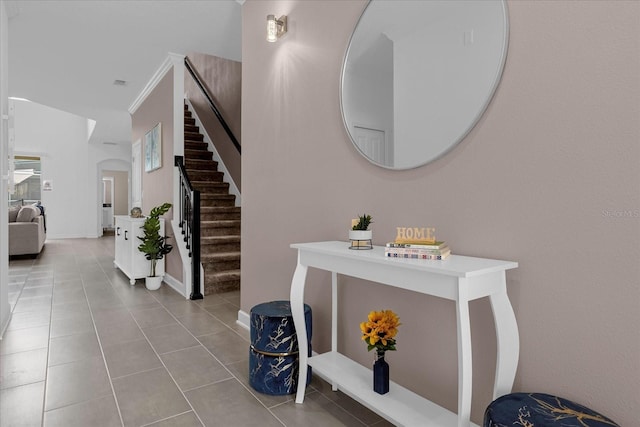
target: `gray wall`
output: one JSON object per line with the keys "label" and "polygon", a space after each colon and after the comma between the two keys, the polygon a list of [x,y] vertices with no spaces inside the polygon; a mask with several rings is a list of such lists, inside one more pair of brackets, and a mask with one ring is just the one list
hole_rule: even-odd
{"label": "gray wall", "polygon": [[[636,425],[639,404],[638,381],[640,374],[640,262],[640,125],[639,2],[510,2],[510,47],[502,82],[486,114],[467,138],[443,159],[412,171],[394,172],[375,167],[357,153],[343,129],[339,103],[339,81],[342,58],[365,1],[248,1],[243,5],[242,310],[248,313],[255,303],[287,298],[297,255],[288,246],[294,242],[346,239],[351,217],[364,211],[374,216],[374,244],[393,240],[395,226],[433,226],[458,254],[519,261],[521,267],[508,273],[508,288],[520,329],[521,353],[515,389],[558,393],[607,413],[623,425]],[[340,350],[367,366],[373,360],[361,340],[358,325],[371,309],[393,308],[402,318],[397,351],[389,355],[393,379],[454,411],[457,403],[455,309],[450,302],[346,278],[342,290]],[[480,423],[485,406],[490,402],[495,360],[494,330],[488,301],[476,301],[470,305],[474,356],[473,420]],[[314,309],[314,350],[329,349],[329,274],[311,270],[305,298]],[[290,32],[277,43],[266,43],[264,23],[266,14],[288,14]]]}
{"label": "gray wall", "polygon": [[[172,203],[173,199],[174,147],[173,93],[173,70],[169,70],[132,116],[132,141],[142,140],[142,185],[143,199],[142,210],[144,215],[148,215],[151,209],[166,202]],[[162,167],[147,173],[144,169],[144,137],[157,123],[161,123],[162,157]],[[167,255],[165,259],[166,272],[175,278],[182,279],[182,263],[178,250],[174,250]],[[171,219],[174,211],[173,207],[165,216],[165,233],[170,236],[175,235],[171,226]]]}

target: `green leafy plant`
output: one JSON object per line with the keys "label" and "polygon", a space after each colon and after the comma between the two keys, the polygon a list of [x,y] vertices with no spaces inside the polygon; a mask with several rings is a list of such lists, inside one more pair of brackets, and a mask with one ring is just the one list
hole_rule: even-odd
{"label": "green leafy plant", "polygon": [[353,225],[352,230],[358,230],[365,231],[367,230],[369,225],[374,222],[373,221],[371,215],[363,214],[362,216],[358,216],[358,220],[359,220],[357,224]]}
{"label": "green leafy plant", "polygon": [[172,245],[166,243],[170,236],[160,236],[160,216],[164,215],[172,206],[170,203],[165,203],[153,208],[141,227],[144,233],[143,237],[138,237],[142,242],[137,248],[145,254],[145,258],[151,261],[150,277],[156,277],[156,264],[160,260],[173,249]]}

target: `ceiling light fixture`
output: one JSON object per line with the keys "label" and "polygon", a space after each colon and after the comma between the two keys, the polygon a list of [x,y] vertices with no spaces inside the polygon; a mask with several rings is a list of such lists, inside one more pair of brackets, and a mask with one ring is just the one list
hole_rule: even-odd
{"label": "ceiling light fixture", "polygon": [[268,15],[267,18],[267,38],[266,38],[268,42],[275,42],[283,35],[287,32],[287,16],[283,15],[277,19],[274,15]]}

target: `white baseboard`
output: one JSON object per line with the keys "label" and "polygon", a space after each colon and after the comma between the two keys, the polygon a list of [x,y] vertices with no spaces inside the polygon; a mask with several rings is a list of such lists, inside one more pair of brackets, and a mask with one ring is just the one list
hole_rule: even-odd
{"label": "white baseboard", "polygon": [[248,314],[242,310],[238,310],[238,318],[236,322],[235,323],[249,331],[250,328],[250,319],[249,314]]}
{"label": "white baseboard", "polygon": [[184,284],[176,279],[172,276],[166,273],[165,274],[163,280],[164,282],[181,295],[187,299],[188,299],[185,288]]}

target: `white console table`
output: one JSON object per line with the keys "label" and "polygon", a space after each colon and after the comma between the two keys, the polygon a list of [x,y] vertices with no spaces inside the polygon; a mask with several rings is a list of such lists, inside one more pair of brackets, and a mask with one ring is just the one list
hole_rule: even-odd
{"label": "white console table", "polygon": [[[506,270],[516,268],[518,264],[513,262],[453,255],[442,261],[413,260],[384,257],[384,247],[375,246],[373,250],[349,250],[347,242],[332,241],[300,244],[292,244],[291,247],[298,250],[298,262],[293,276],[290,297],[293,320],[296,328],[299,348],[308,348],[303,304],[307,268],[312,267],[332,272],[332,351],[311,357],[304,350],[299,353],[299,378],[295,403],[303,403],[304,399],[308,366],[313,367],[314,371],[331,382],[334,390],[340,390],[396,425],[407,426],[449,426],[466,427],[470,425],[472,385],[472,352],[468,301],[489,296],[493,313],[497,337],[497,360],[493,395],[494,399],[511,391],[516,372],[519,355],[519,339],[515,316],[506,291]],[[337,277],[338,273],[455,301],[457,314],[458,367],[458,414],[454,413],[391,381],[389,394],[380,395],[373,391],[371,370],[340,354],[337,349]]]}

